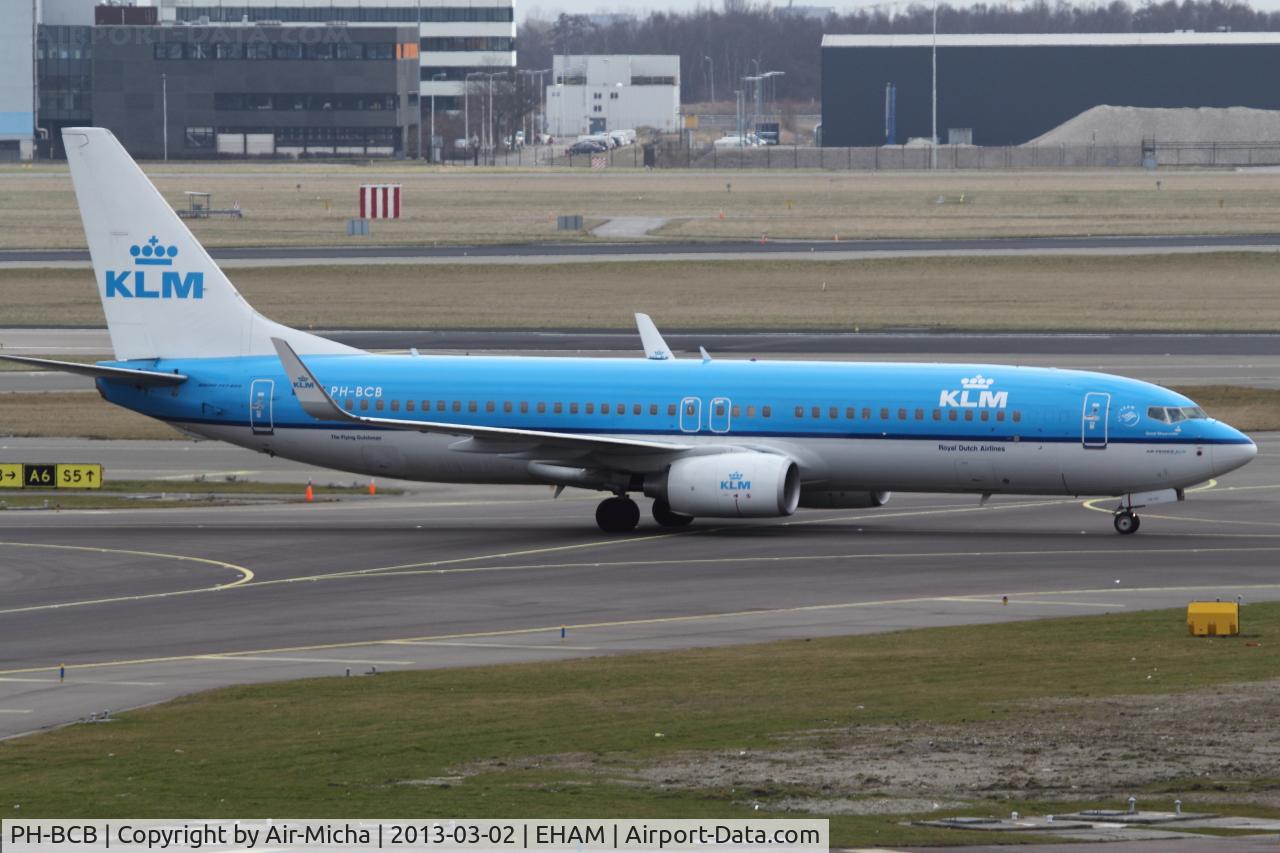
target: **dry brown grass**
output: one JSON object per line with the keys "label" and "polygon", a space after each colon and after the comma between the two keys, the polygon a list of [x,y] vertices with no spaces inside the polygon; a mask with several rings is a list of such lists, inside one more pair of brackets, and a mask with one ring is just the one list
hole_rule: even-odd
{"label": "dry brown grass", "polygon": [[[404,219],[374,222],[372,238],[361,243],[501,242],[577,238],[554,230],[554,214],[581,214],[592,220],[621,215],[675,216],[662,235],[684,239],[781,237],[792,238],[938,237],[1091,234],[1270,233],[1280,231],[1280,174],[1095,172],[1054,173],[900,173],[692,171],[509,171],[454,167],[440,169],[400,163],[377,164],[365,168],[317,164],[170,163],[144,166],[163,194],[176,206],[185,206],[184,190],[211,191],[218,207],[241,203],[245,218],[194,221],[192,229],[208,246],[309,245],[346,241],[344,222],[356,214],[357,185],[368,182],[395,182],[404,185]],[[66,167],[46,166],[38,170],[0,168],[0,248],[77,247],[85,245]]]}
{"label": "dry brown grass", "polygon": [[[1266,253],[1208,254],[1153,257],[976,257],[841,261],[671,261],[514,266],[460,265],[244,268],[230,273],[246,297],[266,315],[291,325],[317,328],[630,327],[634,310],[648,311],[665,328],[880,328],[1158,330],[1280,330],[1280,255]],[[100,326],[104,322],[89,272],[77,270],[0,270],[0,326]]]}
{"label": "dry brown grass", "polygon": [[0,394],[0,435],[56,437],[76,437],[106,439],[179,439],[185,436],[163,423],[107,402],[94,391],[14,393]]}
{"label": "dry brown grass", "polygon": [[1244,432],[1259,431],[1271,431],[1280,429],[1280,390],[1237,386],[1212,385],[1179,387],[1175,389],[1198,403],[1211,416],[1227,423]]}

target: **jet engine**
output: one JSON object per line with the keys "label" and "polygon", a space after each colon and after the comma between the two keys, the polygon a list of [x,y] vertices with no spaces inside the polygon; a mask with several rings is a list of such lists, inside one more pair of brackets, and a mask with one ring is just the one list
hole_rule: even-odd
{"label": "jet engine", "polygon": [[701,517],[772,517],[791,515],[797,508],[800,498],[800,480],[798,465],[788,457],[763,453],[741,452],[684,458],[673,463],[664,475],[646,478],[644,494],[667,501],[671,511],[683,515]]}

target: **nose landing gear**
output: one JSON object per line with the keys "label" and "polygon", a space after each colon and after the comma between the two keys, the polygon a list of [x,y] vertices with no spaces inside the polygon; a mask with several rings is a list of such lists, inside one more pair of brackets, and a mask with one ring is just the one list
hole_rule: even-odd
{"label": "nose landing gear", "polygon": [[623,533],[633,531],[639,523],[640,513],[638,506],[628,497],[624,495],[605,499],[598,505],[595,516],[597,524],[602,531],[609,533]]}
{"label": "nose landing gear", "polygon": [[1114,518],[1114,525],[1117,533],[1124,535],[1135,533],[1139,529],[1140,523],[1140,519],[1138,515],[1131,510],[1123,510],[1115,513]]}

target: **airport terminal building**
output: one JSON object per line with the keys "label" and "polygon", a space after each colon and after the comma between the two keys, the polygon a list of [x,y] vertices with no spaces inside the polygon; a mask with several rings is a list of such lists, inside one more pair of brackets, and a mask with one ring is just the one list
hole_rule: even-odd
{"label": "airport terminal building", "polygon": [[[1092,107],[1103,105],[1134,107],[1245,107],[1280,110],[1280,90],[1274,83],[1280,64],[1280,33],[1209,33],[1181,32],[1162,34],[1079,34],[937,35],[938,141],[966,142],[986,146],[1022,145]],[[898,144],[931,135],[932,65],[933,36],[923,35],[826,35],[822,41],[822,145],[836,147]]]}
{"label": "airport terminal building", "polygon": [[425,99],[435,96],[435,108],[441,111],[463,110],[465,80],[468,74],[512,72],[517,62],[516,41],[515,0],[235,0],[226,4],[218,0],[158,0],[160,24],[230,24],[272,22],[288,25],[332,25],[352,28],[398,26],[410,26],[416,29],[419,46],[418,93]]}
{"label": "airport terminal building", "polygon": [[102,26],[93,28],[92,114],[94,124],[109,128],[134,157],[188,159],[221,156],[394,156],[406,154],[418,121],[418,45],[415,27],[347,27],[213,24],[190,26]]}

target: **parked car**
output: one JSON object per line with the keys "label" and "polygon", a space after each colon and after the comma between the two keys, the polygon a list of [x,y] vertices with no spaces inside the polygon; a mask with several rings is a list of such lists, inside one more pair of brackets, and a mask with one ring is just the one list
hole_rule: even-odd
{"label": "parked car", "polygon": [[598,139],[582,139],[574,143],[567,149],[566,153],[570,155],[577,154],[587,154],[600,153],[607,150],[607,145]]}

